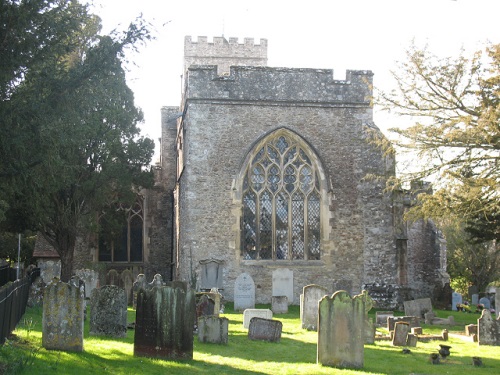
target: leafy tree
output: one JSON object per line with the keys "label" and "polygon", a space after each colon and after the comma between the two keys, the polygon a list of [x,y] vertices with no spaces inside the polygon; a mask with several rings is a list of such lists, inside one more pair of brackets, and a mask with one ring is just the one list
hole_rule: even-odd
{"label": "leafy tree", "polygon": [[402,175],[389,181],[395,188],[406,182],[431,178],[434,180],[435,194],[423,194],[418,197],[418,203],[408,213],[409,218],[423,217],[438,220],[452,215],[462,218],[477,243],[500,238],[499,224],[500,202],[499,196],[500,176],[500,45],[490,45],[485,52],[479,51],[467,58],[463,52],[456,58],[438,58],[425,49],[421,50],[413,46],[407,51],[407,59],[392,73],[397,88],[389,92],[380,92],[376,102],[383,109],[411,119],[414,125],[390,129],[392,144],[376,139],[388,152],[398,151],[406,157],[408,168],[402,171]]}
{"label": "leafy tree", "polygon": [[138,125],[143,119],[142,113],[134,104],[133,94],[126,84],[124,66],[126,51],[151,38],[147,25],[139,19],[125,32],[101,37],[99,19],[89,13],[87,7],[73,0],[2,1],[0,40],[3,55],[6,50],[7,59],[1,63],[6,67],[0,78],[0,116],[2,120],[0,150],[0,175],[5,218],[3,227],[12,231],[20,231],[26,228],[39,230],[60,255],[62,264],[61,279],[68,280],[72,274],[74,246],[78,232],[92,225],[95,215],[89,215],[114,202],[132,202],[141,187],[148,187],[152,182],[152,173],[147,167],[152,157],[154,145],[152,140],[140,136]]}

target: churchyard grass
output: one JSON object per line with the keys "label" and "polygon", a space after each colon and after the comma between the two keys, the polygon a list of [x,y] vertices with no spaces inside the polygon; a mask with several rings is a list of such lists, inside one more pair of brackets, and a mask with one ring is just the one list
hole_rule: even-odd
{"label": "churchyard grass", "polygon": [[[272,343],[249,340],[242,323],[243,315],[232,310],[232,304],[227,304],[223,316],[229,319],[229,336],[228,345],[199,343],[195,335],[193,360],[182,362],[166,361],[133,356],[133,330],[129,330],[126,338],[116,339],[88,335],[88,318],[85,323],[84,340],[84,351],[79,353],[49,351],[41,348],[42,324],[42,308],[29,308],[12,336],[0,349],[0,374],[68,374],[73,375],[88,374],[200,374],[360,374],[460,374],[464,372],[475,374],[489,374],[500,373],[500,347],[482,346],[451,337],[447,343],[451,348],[451,356],[444,360],[438,365],[431,365],[429,355],[438,351],[441,341],[419,342],[417,348],[410,348],[411,353],[403,354],[402,347],[393,347],[389,341],[378,341],[373,345],[366,345],[364,353],[364,368],[360,370],[344,370],[316,365],[316,350],[317,332],[301,330],[298,306],[291,306],[288,313],[273,316],[284,324],[280,343]],[[450,332],[463,331],[465,324],[477,323],[478,314],[472,314],[437,310],[437,316],[445,318],[453,314],[457,325],[448,328]],[[443,326],[423,326],[424,333],[440,334]],[[472,367],[472,356],[481,357],[484,367]],[[135,312],[129,309],[129,322],[134,321]],[[260,305],[256,308],[269,308],[269,305]],[[369,316],[375,317],[373,310]]]}

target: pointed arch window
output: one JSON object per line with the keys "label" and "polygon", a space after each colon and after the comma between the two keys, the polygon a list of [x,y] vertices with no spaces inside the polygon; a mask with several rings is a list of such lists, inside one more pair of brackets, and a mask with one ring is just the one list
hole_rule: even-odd
{"label": "pointed arch window", "polygon": [[243,208],[241,246],[243,259],[250,260],[320,260],[320,178],[318,170],[307,149],[292,136],[279,132],[257,147],[255,155],[249,160],[243,176],[242,197]]}

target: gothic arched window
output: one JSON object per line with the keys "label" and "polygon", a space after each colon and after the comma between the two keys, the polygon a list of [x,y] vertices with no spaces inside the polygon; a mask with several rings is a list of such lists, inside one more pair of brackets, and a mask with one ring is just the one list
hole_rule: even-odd
{"label": "gothic arched window", "polygon": [[242,220],[241,247],[243,259],[292,260],[320,260],[320,177],[316,163],[312,160],[309,148],[297,140],[290,132],[278,131],[259,144],[247,163],[243,176],[242,197],[243,211]]}

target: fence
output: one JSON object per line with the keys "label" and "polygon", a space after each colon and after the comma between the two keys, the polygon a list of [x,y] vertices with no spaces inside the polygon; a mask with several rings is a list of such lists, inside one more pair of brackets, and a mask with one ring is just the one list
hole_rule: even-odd
{"label": "fence", "polygon": [[40,273],[40,269],[36,269],[25,277],[6,284],[0,288],[0,346],[5,342],[5,338],[13,331],[23,315],[26,309],[30,286],[32,282]]}
{"label": "fence", "polygon": [[16,274],[17,270],[13,268],[12,268],[7,264],[0,266],[0,287],[4,285],[10,281],[15,281],[16,279]]}

